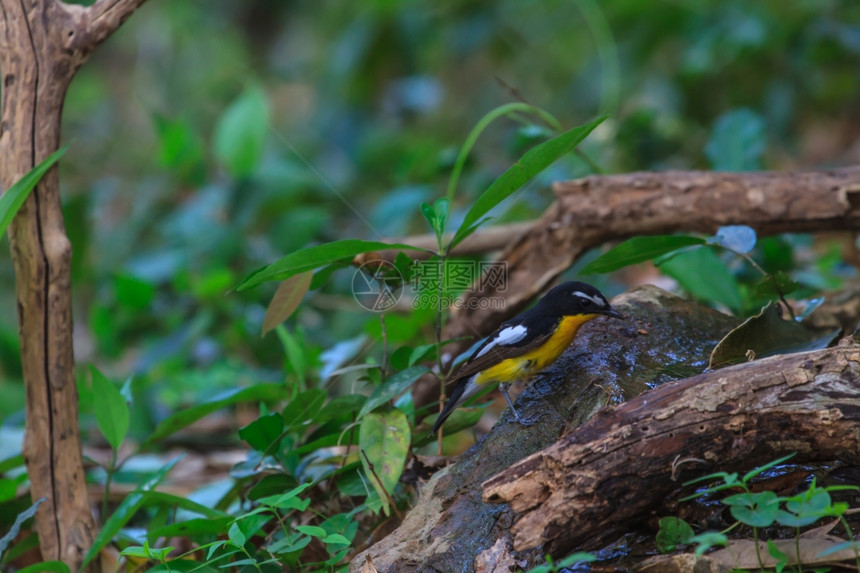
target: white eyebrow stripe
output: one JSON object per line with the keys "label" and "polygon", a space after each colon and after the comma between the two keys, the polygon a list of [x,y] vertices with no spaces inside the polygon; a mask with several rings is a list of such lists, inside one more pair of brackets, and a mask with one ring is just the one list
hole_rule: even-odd
{"label": "white eyebrow stripe", "polygon": [[580,291],[576,291],[571,294],[592,301],[596,306],[601,307],[606,307],[606,302],[599,297],[595,296],[588,295]]}
{"label": "white eyebrow stripe", "polygon": [[510,326],[500,331],[490,342],[485,345],[475,357],[475,358],[479,358],[498,345],[511,345],[523,339],[526,335],[528,331],[527,327],[523,325],[517,325],[515,326]]}

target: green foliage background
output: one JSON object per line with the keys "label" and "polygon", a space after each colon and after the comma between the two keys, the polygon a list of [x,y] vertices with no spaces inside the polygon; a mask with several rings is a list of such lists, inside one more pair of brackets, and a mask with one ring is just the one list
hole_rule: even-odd
{"label": "green foliage background", "polygon": [[[495,223],[533,218],[553,201],[548,182],[592,173],[691,168],[739,170],[813,168],[857,163],[860,126],[860,4],[827,0],[644,2],[633,0],[579,0],[431,2],[378,0],[346,3],[213,0],[149,1],[80,69],[65,102],[63,139],[73,142],[61,163],[66,224],[74,249],[75,339],[85,437],[97,435],[86,363],[92,362],[114,380],[132,378],[127,390],[134,398],[128,437],[140,443],[179,408],[214,398],[219,392],[289,378],[300,384],[338,366],[361,348],[360,336],[378,337],[379,319],[355,304],[350,293],[351,272],[334,273],[288,323],[294,338],[258,335],[274,285],[226,294],[247,273],[307,244],[352,238],[372,240],[428,232],[417,205],[442,196],[458,150],[470,129],[489,109],[520,98],[552,112],[567,129],[607,112],[612,115],[580,147],[590,160],[571,153],[491,213]],[[548,133],[544,127],[507,120],[493,123],[479,141],[465,169],[449,217],[455,229],[481,190]],[[24,418],[12,265],[6,247],[0,253],[0,413],[3,436],[14,435]],[[432,341],[432,311],[387,319],[392,343],[416,345]],[[764,245],[776,271],[791,255],[796,242],[775,239]],[[0,439],[0,460],[15,454],[16,440]]]}

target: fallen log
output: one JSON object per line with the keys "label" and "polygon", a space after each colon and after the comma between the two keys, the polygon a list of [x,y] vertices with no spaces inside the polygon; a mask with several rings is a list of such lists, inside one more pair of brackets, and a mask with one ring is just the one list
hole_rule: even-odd
{"label": "fallen log", "polygon": [[614,408],[605,409],[550,447],[523,460],[483,483],[485,502],[508,504],[517,515],[510,531],[516,552],[540,546],[557,555],[573,549],[593,547],[628,527],[686,479],[718,471],[733,471],[762,464],[794,451],[798,462],[839,460],[860,463],[860,347],[847,338],[836,348],[767,358],[669,383]]}

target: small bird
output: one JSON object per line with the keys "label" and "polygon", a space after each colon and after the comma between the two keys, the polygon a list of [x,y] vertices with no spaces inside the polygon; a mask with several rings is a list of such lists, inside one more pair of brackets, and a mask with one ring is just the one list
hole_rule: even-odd
{"label": "small bird", "polygon": [[431,434],[436,432],[455,408],[487,386],[498,383],[501,391],[518,421],[522,422],[508,394],[510,383],[519,379],[530,377],[553,363],[572,342],[581,326],[587,322],[602,315],[617,318],[624,318],[609,303],[599,290],[586,283],[569,281],[552,288],[534,307],[505,322],[480,345],[467,360],[456,370],[451,379],[457,383],[434,424]]}

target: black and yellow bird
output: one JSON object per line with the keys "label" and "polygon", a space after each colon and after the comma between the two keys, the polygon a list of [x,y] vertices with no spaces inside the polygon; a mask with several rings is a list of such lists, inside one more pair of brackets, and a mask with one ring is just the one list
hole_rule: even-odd
{"label": "black and yellow bird", "polygon": [[539,372],[554,362],[572,342],[581,326],[587,322],[602,315],[617,318],[624,318],[609,303],[602,293],[594,287],[583,282],[569,281],[554,287],[532,308],[505,322],[481,344],[465,362],[453,373],[451,380],[457,382],[433,426],[432,433],[436,432],[455,408],[489,385],[498,384],[508,404],[519,421],[520,417],[508,395],[508,386],[517,379],[526,379]]}

